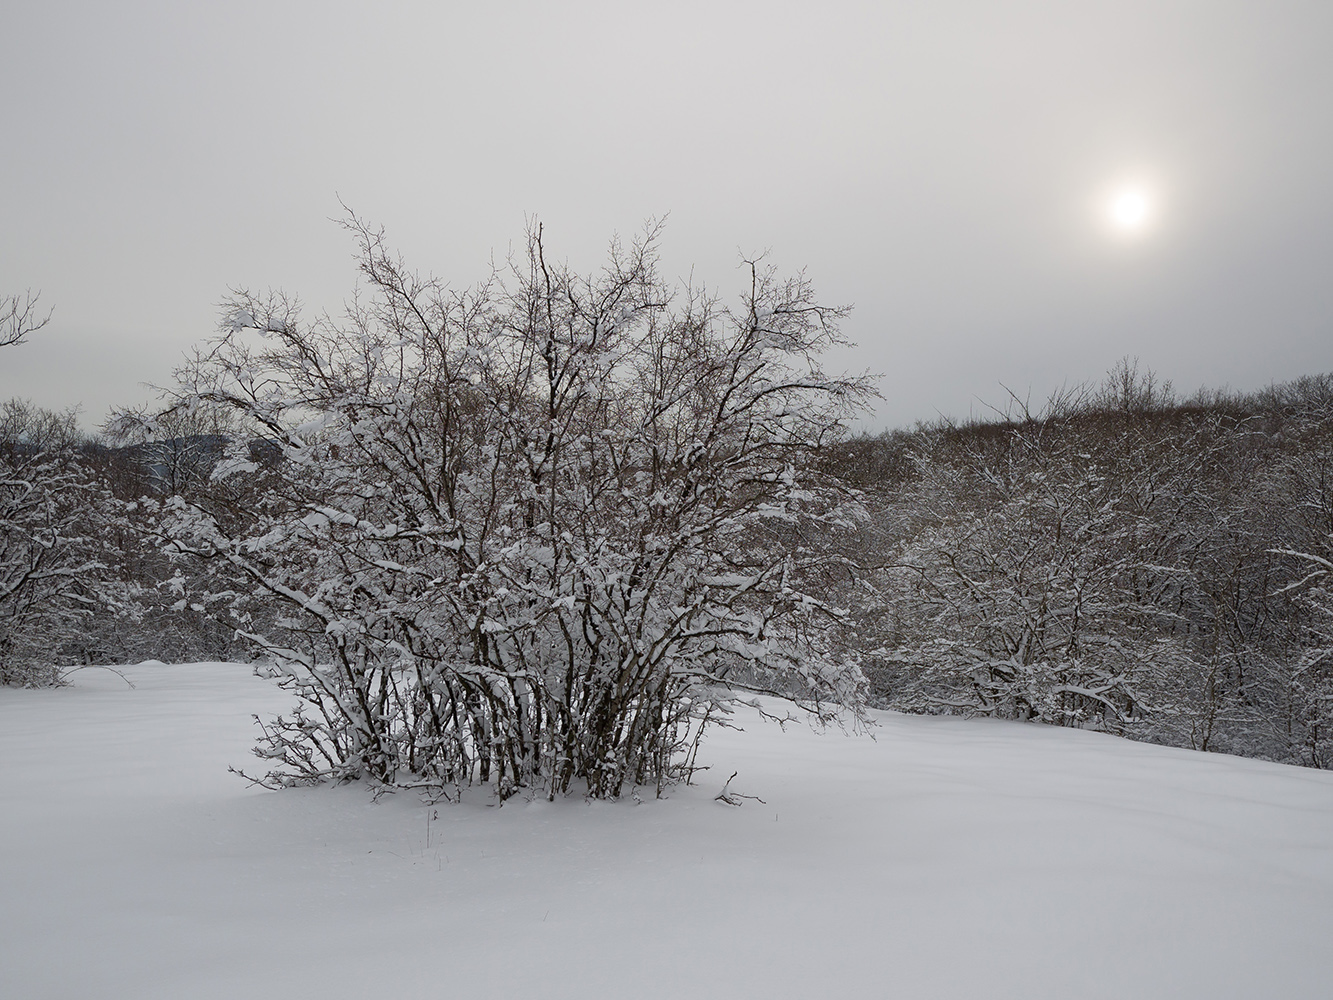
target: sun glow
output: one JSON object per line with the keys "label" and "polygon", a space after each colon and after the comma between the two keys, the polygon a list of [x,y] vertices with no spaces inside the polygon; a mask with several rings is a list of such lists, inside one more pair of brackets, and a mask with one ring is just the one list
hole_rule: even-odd
{"label": "sun glow", "polygon": [[1114,190],[1104,203],[1105,218],[1113,231],[1125,236],[1137,236],[1150,229],[1154,216],[1154,205],[1152,197],[1144,187],[1137,185],[1125,185]]}

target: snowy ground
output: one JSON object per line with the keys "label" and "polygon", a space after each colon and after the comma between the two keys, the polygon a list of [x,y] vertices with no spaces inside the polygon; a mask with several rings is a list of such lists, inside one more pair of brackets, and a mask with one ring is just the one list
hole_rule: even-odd
{"label": "snowy ground", "polygon": [[[261,793],[226,773],[226,764],[247,765],[252,713],[287,708],[287,697],[236,664],[129,667],[134,690],[110,672],[81,671],[72,690],[0,692],[0,997],[15,998],[457,997],[1312,997],[1333,995],[1333,775],[1033,726],[882,715],[875,740],[746,721],[746,732],[717,732],[700,757],[712,767],[697,788],[675,790],[668,801],[491,805],[481,792],[461,806],[427,807],[410,794],[372,801],[360,787]],[[732,809],[712,799],[733,769],[735,789],[764,798]]]}

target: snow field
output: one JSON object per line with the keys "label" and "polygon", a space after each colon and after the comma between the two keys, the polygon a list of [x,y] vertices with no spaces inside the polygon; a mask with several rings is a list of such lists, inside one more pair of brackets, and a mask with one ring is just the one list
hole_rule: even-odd
{"label": "snow field", "polygon": [[[475,789],[458,805],[427,806],[408,793],[372,800],[362,786],[267,792],[245,787],[225,766],[253,767],[251,716],[289,708],[289,696],[235,664],[125,667],[134,688],[106,670],[79,671],[73,689],[0,693],[0,997],[167,998],[424,996],[641,997],[1319,997],[1333,990],[1333,775],[1021,724],[879,715],[875,738],[765,723],[743,711],[743,731],[716,730],[699,757],[711,770],[663,801],[505,803]],[[733,770],[732,790],[763,798],[733,809],[713,800]]]}

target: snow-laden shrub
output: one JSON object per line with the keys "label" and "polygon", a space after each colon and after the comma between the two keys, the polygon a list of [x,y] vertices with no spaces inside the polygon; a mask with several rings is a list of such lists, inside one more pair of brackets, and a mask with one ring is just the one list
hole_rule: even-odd
{"label": "snow-laden shrub", "polygon": [[[1033,421],[1003,430],[992,443],[952,454],[944,447],[918,455],[919,472],[898,498],[912,512],[889,567],[882,573],[881,598],[893,627],[881,636],[876,686],[883,701],[911,711],[956,711],[1126,732],[1174,716],[1194,675],[1217,674],[1218,642],[1194,620],[1196,608],[1208,604],[1194,569],[1204,557],[1209,506],[1215,501],[1198,474],[1210,446],[1202,431],[1166,446],[1122,430],[1093,443]],[[1172,722],[1189,728],[1193,719]]]}
{"label": "snow-laden shrub", "polygon": [[0,404],[0,685],[40,685],[57,683],[61,666],[78,661],[90,619],[117,606],[116,585],[107,577],[107,532],[122,520],[106,487],[81,452],[73,413],[52,413],[18,400]]}
{"label": "snow-laden shrub", "polygon": [[220,489],[241,481],[237,502],[174,500],[160,527],[172,550],[213,564],[237,614],[269,617],[269,627],[243,630],[302,700],[299,711],[266,723],[259,753],[272,762],[272,782],[358,777],[399,784],[490,782],[505,796],[516,789],[613,797],[631,785],[668,783],[682,775],[702,728],[746,692],[778,693],[814,706],[863,704],[863,678],[855,661],[837,653],[829,634],[840,613],[805,587],[826,557],[812,539],[854,527],[855,498],[810,471],[808,457],[868,395],[866,381],[826,376],[818,354],[838,341],[839,310],[820,306],[803,276],[783,281],[755,262],[739,308],[666,286],[655,274],[654,229],[628,249],[615,243],[604,271],[587,277],[547,262],[539,230],[530,236],[523,265],[466,294],[416,275],[384,250],[380,235],[351,220],[374,302],[353,302],[344,321],[305,324],[290,300],[239,293],[228,306],[223,332],[184,374],[175,408],[226,406],[238,413],[253,438],[271,441],[276,460],[257,463],[251,446],[223,461],[214,474]]}

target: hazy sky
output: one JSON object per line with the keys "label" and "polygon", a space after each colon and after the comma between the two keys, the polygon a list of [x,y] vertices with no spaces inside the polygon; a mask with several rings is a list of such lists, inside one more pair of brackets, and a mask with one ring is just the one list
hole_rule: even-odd
{"label": "hazy sky", "polygon": [[[6,2],[0,10],[0,293],[40,288],[55,317],[28,345],[0,350],[0,398],[19,395],[56,408],[82,403],[90,427],[113,405],[147,400],[142,382],[164,383],[188,346],[213,332],[228,286],[281,287],[317,307],[337,308],[356,283],[351,244],[333,222],[339,199],[385,229],[411,263],[464,286],[480,279],[537,214],[557,255],[586,270],[599,265],[608,239],[669,212],[664,261],[669,274],[694,273],[727,295],[741,288],[737,253],[767,250],[783,269],[806,268],[826,301],[855,304],[843,367],[884,373],[876,427],[981,411],[1009,388],[1041,398],[1059,384],[1099,378],[1121,355],[1134,355],[1188,392],[1203,384],[1250,388],[1333,367],[1333,4],[1327,0],[1043,2],[945,0],[911,3],[262,3]],[[1114,227],[1108,201],[1128,185],[1143,199],[1144,225],[1132,231]]]}

